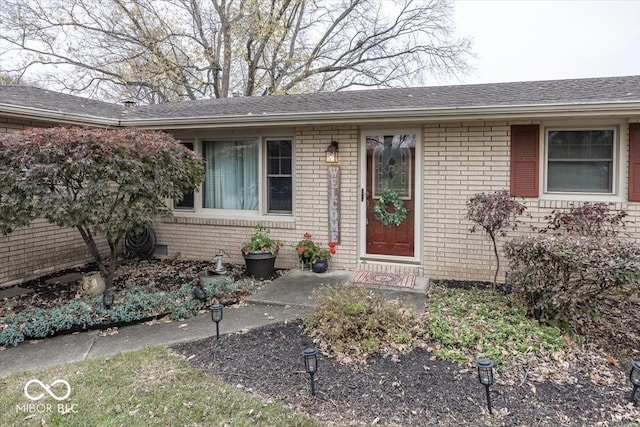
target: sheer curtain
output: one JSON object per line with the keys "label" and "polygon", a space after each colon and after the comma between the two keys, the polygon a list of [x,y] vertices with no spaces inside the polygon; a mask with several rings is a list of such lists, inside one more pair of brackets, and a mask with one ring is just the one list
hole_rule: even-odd
{"label": "sheer curtain", "polygon": [[203,147],[206,164],[206,169],[204,189],[204,208],[247,210],[258,210],[259,158],[259,148],[258,141],[252,140],[235,140],[233,141],[209,141],[203,143]]}

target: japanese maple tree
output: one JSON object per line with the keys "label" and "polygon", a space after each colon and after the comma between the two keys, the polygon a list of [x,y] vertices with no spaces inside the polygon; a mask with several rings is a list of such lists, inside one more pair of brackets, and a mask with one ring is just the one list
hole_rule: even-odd
{"label": "japanese maple tree", "polygon": [[492,242],[497,265],[494,276],[493,285],[495,287],[500,266],[500,263],[496,240],[497,236],[506,236],[508,229],[516,229],[518,222],[517,217],[523,214],[526,209],[525,205],[519,202],[505,190],[501,190],[490,193],[478,193],[472,196],[467,202],[467,218],[474,223],[470,231],[473,233],[479,228],[487,234]]}
{"label": "japanese maple tree", "polygon": [[[168,134],[130,129],[110,129],[67,127],[31,128],[18,132],[0,135],[0,230],[5,234],[29,225],[34,219],[43,218],[56,226],[77,228],[104,278],[107,289],[111,285],[116,266],[119,244],[128,231],[137,226],[150,223],[160,216],[172,215],[166,200],[178,198],[185,192],[193,191],[203,179],[203,161]],[[109,247],[108,259],[101,254],[96,240],[98,236],[104,237]]]}

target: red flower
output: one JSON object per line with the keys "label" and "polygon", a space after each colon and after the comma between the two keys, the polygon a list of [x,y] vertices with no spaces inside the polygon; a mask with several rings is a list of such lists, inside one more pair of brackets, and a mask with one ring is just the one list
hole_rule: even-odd
{"label": "red flower", "polygon": [[298,247],[297,250],[299,253],[303,253],[305,252],[305,248],[303,247]]}
{"label": "red flower", "polygon": [[313,236],[309,233],[307,232],[305,234],[304,232],[304,237],[305,239],[309,239]]}
{"label": "red flower", "polygon": [[336,249],[333,247],[332,246],[329,250],[329,252],[331,255],[335,255],[336,253]]}
{"label": "red flower", "polygon": [[336,245],[336,243],[334,242],[329,242],[328,245],[330,248],[334,248]]}

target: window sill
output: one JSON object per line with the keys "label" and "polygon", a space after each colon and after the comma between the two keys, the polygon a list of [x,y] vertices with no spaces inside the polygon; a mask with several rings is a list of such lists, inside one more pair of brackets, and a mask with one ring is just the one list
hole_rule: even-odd
{"label": "window sill", "polygon": [[159,222],[167,224],[200,225],[198,226],[224,226],[253,227],[259,223],[269,228],[278,228],[291,229],[295,228],[295,218],[291,215],[262,215],[254,214],[241,217],[237,215],[226,214],[222,214],[214,216],[206,214],[197,214],[192,212],[174,211],[174,217],[158,219]]}
{"label": "window sill", "polygon": [[584,193],[544,193],[539,196],[540,201],[557,201],[580,202],[598,202],[619,203],[626,202],[626,198],[615,194]]}

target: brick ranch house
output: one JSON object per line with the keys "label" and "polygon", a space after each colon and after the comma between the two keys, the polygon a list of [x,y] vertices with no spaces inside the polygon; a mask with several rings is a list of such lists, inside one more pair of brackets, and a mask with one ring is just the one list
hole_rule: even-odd
{"label": "brick ranch house", "polygon": [[[523,197],[532,217],[526,221],[539,224],[550,211],[586,201],[602,201],[629,212],[632,239],[640,233],[640,76],[375,90],[297,95],[200,100],[147,106],[116,105],[31,87],[0,85],[0,133],[35,126],[74,125],[108,127],[128,126],[167,131],[206,159],[206,178],[200,189],[175,206],[175,216],[155,223],[159,251],[186,259],[210,259],[221,248],[231,256],[224,261],[242,262],[239,247],[258,222],[271,229],[271,234],[289,245],[278,258],[276,267],[296,267],[296,256],[291,248],[308,231],[317,242],[338,241],[337,254],[330,263],[333,269],[387,271],[439,278],[491,280],[494,263],[490,242],[482,234],[469,234],[470,223],[465,219],[466,201],[475,193],[506,188]],[[41,274],[87,261],[89,257],[77,232],[53,227],[37,220],[29,227],[0,238],[0,285],[16,283]],[[383,190],[389,188],[400,195],[409,213],[399,227],[386,227],[373,216],[373,206]],[[338,144],[340,162],[328,165],[324,155],[333,140]],[[519,232],[531,232],[524,225]]]}

